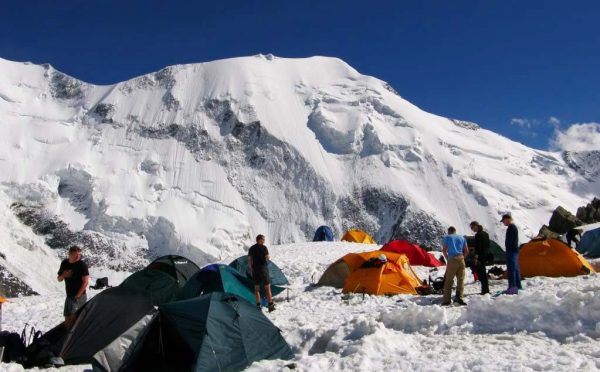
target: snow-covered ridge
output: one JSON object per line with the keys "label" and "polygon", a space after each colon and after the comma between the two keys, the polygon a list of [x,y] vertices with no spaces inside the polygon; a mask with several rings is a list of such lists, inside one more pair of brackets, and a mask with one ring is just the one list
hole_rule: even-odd
{"label": "snow-covered ridge", "polygon": [[477,218],[498,240],[501,235],[498,215],[511,210],[525,237],[534,235],[558,204],[572,210],[599,194],[598,173],[587,157],[533,150],[470,123],[429,114],[401,98],[389,83],[361,74],[340,59],[323,57],[288,59],[262,55],[195,64],[173,66],[114,85],[97,86],[74,79],[48,66],[0,60],[0,179],[4,201],[42,210],[49,220],[65,222],[75,241],[91,247],[104,247],[97,258],[98,266],[118,271],[166,251],[189,255],[200,263],[240,254],[258,232],[266,234],[273,243],[309,240],[317,226],[328,223],[339,234],[352,227],[365,229],[382,242],[394,237],[408,238],[435,247],[439,236],[450,223],[466,233],[468,222]]}

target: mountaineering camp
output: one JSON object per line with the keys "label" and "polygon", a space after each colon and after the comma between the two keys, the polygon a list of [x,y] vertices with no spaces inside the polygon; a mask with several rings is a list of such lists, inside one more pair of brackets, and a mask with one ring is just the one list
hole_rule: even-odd
{"label": "mountaineering camp", "polygon": [[[22,364],[25,368],[88,365],[99,371],[161,371],[165,370],[228,371],[242,370],[256,362],[267,360],[282,360],[288,368],[294,368],[295,352],[279,329],[268,317],[276,310],[275,301],[283,305],[289,300],[291,284],[285,273],[272,259],[264,235],[259,234],[246,254],[226,263],[213,263],[200,267],[186,257],[174,255],[158,257],[144,268],[133,273],[113,288],[105,278],[97,278],[93,296],[88,299],[89,270],[85,260],[85,248],[73,245],[58,270],[57,281],[65,283],[64,321],[44,333],[38,332],[27,340],[12,335],[14,343],[4,342],[4,360]],[[511,214],[503,214],[499,222],[506,228],[504,248],[491,240],[483,225],[473,220],[467,226],[474,235],[459,235],[455,226],[448,227],[446,235],[440,237],[440,247],[433,251],[422,248],[418,243],[408,240],[392,240],[380,246],[371,235],[361,229],[350,229],[340,237],[353,251],[324,266],[319,278],[294,296],[300,297],[316,288],[332,288],[330,302],[370,296],[417,296],[430,299],[430,306],[468,306],[465,295],[466,270],[471,269],[473,280],[480,283],[479,295],[494,299],[517,295],[524,290],[529,279],[537,277],[575,277],[595,274],[597,269],[566,241],[538,236],[523,244],[519,241],[518,228]],[[582,227],[577,248],[598,258],[597,242],[600,235],[600,226]],[[328,226],[320,226],[315,230],[313,244],[334,245],[336,232]],[[505,286],[504,290],[490,292],[490,284]],[[418,273],[430,274],[425,279]],[[8,334],[3,334],[3,341],[8,340]]]}

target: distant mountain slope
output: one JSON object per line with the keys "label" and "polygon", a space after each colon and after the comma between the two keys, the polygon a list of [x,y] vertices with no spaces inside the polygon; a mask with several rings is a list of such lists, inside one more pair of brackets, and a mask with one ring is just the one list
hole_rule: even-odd
{"label": "distant mountain slope", "polygon": [[240,255],[257,233],[265,233],[272,244],[308,240],[320,224],[331,225],[339,236],[346,228],[364,228],[382,243],[392,238],[408,238],[429,246],[436,246],[440,235],[450,223],[466,233],[469,220],[478,219],[499,240],[503,230],[497,222],[501,213],[512,211],[524,237],[535,234],[557,204],[573,210],[599,193],[598,172],[593,154],[555,153],[533,150],[468,122],[443,118],[423,111],[399,96],[386,82],[361,74],[339,59],[322,57],[287,59],[261,55],[196,64],[174,66],[111,86],[94,86],[65,75],[49,66],[0,60],[0,176],[2,199],[13,206],[14,215],[34,216],[43,227],[50,221],[50,228],[34,231],[45,236],[53,255],[76,241],[88,247],[88,257],[97,267],[124,271],[142,265],[150,258],[170,251],[189,256],[201,263],[228,256]]}

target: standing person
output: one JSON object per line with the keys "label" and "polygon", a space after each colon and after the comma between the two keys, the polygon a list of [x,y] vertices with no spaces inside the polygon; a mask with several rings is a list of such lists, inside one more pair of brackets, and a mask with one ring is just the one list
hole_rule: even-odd
{"label": "standing person", "polygon": [[520,273],[518,259],[519,247],[518,230],[516,226],[513,222],[512,216],[509,214],[504,214],[500,222],[501,222],[507,227],[505,241],[508,281],[508,287],[507,294],[517,294],[519,289],[522,289],[520,278]]}
{"label": "standing person", "polygon": [[452,285],[455,277],[457,277],[457,283],[456,294],[454,302],[463,305],[467,305],[463,300],[465,268],[465,260],[464,260],[468,253],[468,249],[466,239],[462,236],[456,234],[456,229],[452,226],[448,228],[448,234],[443,239],[443,254],[447,262],[444,285],[442,306],[446,306],[450,305]]}
{"label": "standing person", "polygon": [[76,319],[76,313],[87,301],[86,291],[89,281],[89,274],[88,267],[85,262],[81,260],[81,248],[77,246],[73,246],[69,249],[68,258],[62,261],[58,273],[57,280],[60,282],[65,281],[66,297],[64,308],[65,325],[68,330],[72,327]]}
{"label": "standing person", "polygon": [[481,294],[483,295],[489,293],[489,286],[486,268],[490,253],[490,244],[489,235],[477,221],[473,221],[469,224],[471,229],[475,234],[474,238],[475,242],[474,246],[475,248],[474,264],[473,269],[481,283]]}
{"label": "standing person", "polygon": [[581,239],[581,235],[583,232],[583,230],[574,228],[569,230],[566,234],[567,246],[572,247],[571,243],[575,241],[575,248],[577,248],[579,243],[579,241],[577,238],[578,235]]}
{"label": "standing person", "polygon": [[269,253],[267,247],[264,245],[265,241],[265,235],[258,235],[256,238],[256,244],[251,247],[248,252],[249,259],[248,262],[250,272],[254,282],[254,289],[256,301],[256,305],[259,310],[261,309],[261,300],[260,289],[261,285],[264,285],[268,304],[268,311],[271,312],[275,310],[275,307],[272,300],[271,285],[268,267],[268,263],[270,259]]}

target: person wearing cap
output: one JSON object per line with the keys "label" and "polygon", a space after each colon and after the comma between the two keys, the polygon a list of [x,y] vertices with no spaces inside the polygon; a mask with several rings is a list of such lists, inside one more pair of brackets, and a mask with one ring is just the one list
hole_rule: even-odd
{"label": "person wearing cap", "polygon": [[519,245],[518,230],[516,226],[513,222],[512,216],[509,214],[504,214],[500,221],[507,227],[505,241],[505,250],[507,266],[508,284],[508,289],[506,293],[511,294],[517,294],[519,289],[522,289],[520,278],[519,264],[518,261]]}
{"label": "person wearing cap", "polygon": [[463,236],[456,234],[456,229],[452,226],[448,228],[448,235],[444,236],[443,241],[443,254],[447,261],[446,271],[444,280],[443,299],[442,306],[446,306],[450,305],[452,285],[455,277],[457,278],[457,283],[456,294],[454,302],[461,305],[467,305],[463,300],[465,271],[466,267],[464,260],[468,253],[468,248],[466,240]]}
{"label": "person wearing cap", "polygon": [[89,281],[89,274],[88,267],[85,262],[81,260],[81,248],[77,246],[73,246],[69,250],[68,258],[62,261],[59,269],[57,278],[59,282],[65,281],[66,297],[64,308],[65,326],[69,329],[72,327],[76,319],[76,313],[87,301],[86,291]]}
{"label": "person wearing cap", "polygon": [[470,226],[471,230],[475,233],[474,240],[474,244],[475,252],[473,270],[477,275],[481,284],[481,294],[483,295],[489,293],[489,286],[486,265],[489,259],[490,245],[489,235],[477,221],[471,221]]}

